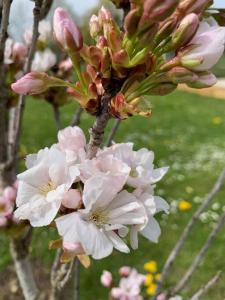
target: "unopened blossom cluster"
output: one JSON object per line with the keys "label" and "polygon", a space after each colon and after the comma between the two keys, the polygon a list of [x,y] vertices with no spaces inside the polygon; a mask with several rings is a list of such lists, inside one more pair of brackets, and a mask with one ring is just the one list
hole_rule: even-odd
{"label": "unopened blossom cluster", "polygon": [[16,199],[17,195],[17,182],[16,182],[11,186],[6,186],[3,190],[0,196],[0,230],[11,227],[11,225],[19,223],[18,222],[18,220],[14,217],[13,212],[15,208]]}
{"label": "unopened blossom cluster", "polygon": [[114,248],[125,253],[130,252],[130,248],[137,249],[139,233],[150,241],[157,242],[160,234],[160,227],[154,216],[161,211],[168,213],[169,206],[165,200],[154,194],[155,185],[164,176],[168,169],[167,167],[159,168],[154,168],[154,153],[144,148],[137,151],[133,150],[133,144],[129,143],[117,144],[98,150],[96,157],[90,159],[87,155],[87,146],[84,132],[78,127],[68,127],[58,132],[58,142],[49,148],[45,148],[34,154],[28,155],[26,159],[27,170],[18,175],[19,184],[16,205],[15,217],[21,220],[28,220],[33,227],[55,225],[62,240],[61,245],[67,257],[72,258],[77,255],[89,255],[96,259],[101,259],[110,255]]}
{"label": "unopened blossom cluster", "polygon": [[133,115],[151,116],[151,107],[148,96],[165,95],[175,90],[179,84],[185,84],[194,88],[202,88],[209,87],[215,84],[217,80],[214,74],[210,71],[224,53],[225,33],[225,27],[219,25],[224,23],[223,12],[208,10],[213,1],[209,0],[168,0],[164,1],[152,0],[129,1],[125,0],[112,0],[117,6],[126,10],[123,27],[119,27],[110,11],[103,7],[99,10],[98,15],[93,15],[90,20],[90,33],[93,42],[88,46],[83,40],[82,33],[67,11],[62,8],[57,8],[54,15],[53,29],[55,38],[60,47],[70,57],[77,75],[77,81],[66,81],[61,78],[52,76],[42,72],[31,72],[12,85],[14,91],[21,94],[39,94],[51,87],[68,88],[68,93],[85,109],[91,114],[98,115],[102,108],[102,98],[110,93],[110,99],[107,103],[109,114],[113,117],[123,119]]}
{"label": "unopened blossom cluster", "polygon": [[119,271],[120,281],[118,286],[115,285],[112,274],[108,271],[104,270],[102,274],[100,279],[101,283],[104,287],[110,288],[109,297],[109,299],[118,300],[143,300],[143,298],[141,294],[142,292],[142,288],[144,285],[146,280],[146,276],[140,273],[134,268],[132,268],[128,266],[124,266],[119,269]]}
{"label": "unopened blossom cluster", "polygon": [[[39,36],[37,42],[37,47],[31,67],[32,72],[48,72],[65,80],[71,76],[72,64],[71,60],[65,55],[60,55],[52,49],[52,27],[50,21],[42,20],[39,24]],[[28,28],[24,33],[22,42],[16,42],[11,37],[7,38],[6,43],[4,57],[4,62],[8,76],[7,81],[9,84],[17,79],[21,78],[23,71],[32,42],[32,30]],[[52,89],[39,96],[55,106],[61,106],[68,102],[68,98],[65,89],[56,90]],[[11,91],[8,101],[8,106],[9,108],[16,105],[19,97]]]}

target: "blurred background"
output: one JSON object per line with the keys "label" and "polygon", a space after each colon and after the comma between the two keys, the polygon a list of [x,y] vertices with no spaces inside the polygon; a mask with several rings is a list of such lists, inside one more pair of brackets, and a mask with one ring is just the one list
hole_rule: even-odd
{"label": "blurred background", "polygon": [[[115,140],[116,142],[129,141],[134,142],[136,148],[147,147],[155,152],[155,162],[157,166],[170,166],[170,170],[167,175],[157,188],[156,193],[164,198],[170,203],[172,208],[170,216],[162,215],[158,217],[162,228],[162,235],[158,244],[153,244],[141,239],[139,250],[131,253],[131,255],[124,255],[115,251],[112,257],[99,261],[94,261],[90,269],[81,271],[81,300],[106,300],[107,290],[100,286],[99,281],[102,270],[107,269],[115,275],[121,265],[129,265],[136,268],[141,272],[145,272],[143,267],[145,263],[152,260],[157,262],[159,272],[168,254],[188,220],[209,191],[225,164],[225,86],[223,76],[225,79],[225,59],[223,58],[216,67],[215,72],[221,79],[215,88],[205,90],[198,95],[191,90],[179,90],[166,97],[152,97],[153,114],[152,118],[133,117],[122,123]],[[28,153],[34,152],[55,142],[57,132],[53,119],[50,105],[32,98],[28,98],[23,129],[22,143],[20,151],[22,156]],[[225,190],[215,199],[215,201],[201,217],[177,262],[169,279],[169,283],[176,282],[177,277],[181,276],[190,264],[193,257],[199,250],[218,218],[221,212],[225,210]],[[186,299],[203,283],[213,276],[218,269],[225,271],[224,249],[225,241],[225,231],[222,230],[196,273],[183,293]],[[8,243],[6,238],[0,235],[0,279],[1,285],[0,300],[6,299],[11,300],[22,299],[8,252]],[[32,255],[37,267],[35,271],[41,285],[45,285],[45,276],[38,277],[42,272],[47,273],[51,265],[54,251],[48,251],[48,241],[56,237],[55,230],[42,228],[35,231],[34,241],[32,245]],[[116,10],[108,1],[86,0],[82,1],[70,0],[55,0],[49,17],[50,21],[55,7],[60,6],[68,8],[87,36],[88,29],[88,20],[90,16],[102,3]],[[10,24],[10,32],[15,40],[21,40],[25,29],[31,27],[33,2],[26,0],[14,0]],[[204,296],[204,300],[223,300],[225,296],[225,275],[222,280],[208,295]],[[76,104],[70,102],[61,109],[63,126],[68,126],[76,108]],[[92,117],[83,114],[81,126],[87,132],[93,121]],[[225,0],[215,0],[215,7],[225,7]],[[9,298],[9,291],[13,293],[13,298]]]}

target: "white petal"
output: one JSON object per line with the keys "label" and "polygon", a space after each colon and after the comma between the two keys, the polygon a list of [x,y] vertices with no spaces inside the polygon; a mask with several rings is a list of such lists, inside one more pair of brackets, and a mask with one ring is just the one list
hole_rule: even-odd
{"label": "white petal", "polygon": [[159,225],[157,221],[152,217],[151,218],[150,216],[149,221],[145,228],[140,232],[144,237],[153,242],[157,243],[158,241],[158,239],[161,233],[161,230]]}
{"label": "white petal", "polygon": [[168,203],[162,198],[158,196],[154,196],[154,200],[156,205],[157,212],[163,211],[168,214],[169,212],[170,207]]}
{"label": "white petal", "polygon": [[85,251],[86,254],[91,255],[96,259],[100,259],[110,255],[113,249],[113,245],[104,232],[96,227],[93,223],[84,221],[79,213],[75,212],[56,219],[56,223],[59,234],[63,237],[63,242],[74,243],[80,242]]}
{"label": "white petal", "polygon": [[131,252],[130,251],[128,247],[116,233],[112,231],[108,231],[106,234],[113,244],[114,247],[121,252],[127,253]]}

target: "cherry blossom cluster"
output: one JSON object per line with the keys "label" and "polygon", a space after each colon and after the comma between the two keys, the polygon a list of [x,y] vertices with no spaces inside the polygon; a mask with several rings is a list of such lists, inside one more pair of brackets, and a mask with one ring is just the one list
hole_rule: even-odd
{"label": "cherry blossom cluster", "polygon": [[74,97],[77,102],[90,113],[96,115],[101,111],[102,104],[102,98],[106,94],[111,94],[111,99],[108,104],[109,113],[113,117],[123,119],[133,115],[151,116],[151,106],[146,96],[165,95],[175,90],[179,84],[185,84],[194,88],[202,88],[209,87],[215,84],[217,80],[210,70],[218,61],[224,52],[225,34],[225,27],[219,25],[224,23],[223,12],[208,10],[213,1],[209,0],[170,0],[166,1],[150,0],[131,1],[125,0],[112,0],[116,5],[125,9],[127,13],[124,17],[124,25],[121,29],[108,9],[102,7],[97,14],[92,16],[90,20],[90,32],[93,42],[90,46],[85,43],[81,32],[67,11],[62,8],[57,8],[54,15],[53,28],[56,41],[71,59],[75,71],[77,75],[77,81],[66,81],[59,77],[52,74],[34,72],[26,75],[12,85],[12,89],[18,94],[39,94],[50,88],[63,87],[68,88],[68,93]]}
{"label": "cherry blossom cluster", "polygon": [[113,280],[112,274],[108,271],[103,271],[102,275],[101,276],[101,283],[103,286],[111,289],[109,295],[110,295],[109,299],[118,300],[143,300],[143,296],[142,298],[141,293],[142,288],[145,283],[146,279],[145,275],[141,274],[134,268],[132,268],[128,266],[124,266],[119,269],[119,271],[120,279],[118,288],[115,286],[115,282]]}
{"label": "cherry blossom cluster", "polygon": [[160,234],[160,228],[154,216],[158,212],[163,211],[168,213],[169,205],[160,197],[154,195],[155,184],[164,176],[168,169],[167,167],[154,169],[154,153],[144,148],[137,151],[133,150],[133,144],[129,143],[116,144],[99,150],[95,158],[89,159],[87,155],[87,146],[84,132],[78,127],[68,127],[58,132],[58,143],[41,150],[36,154],[28,155],[26,159],[27,170],[18,175],[19,184],[15,215],[18,219],[29,220],[32,226],[37,227],[50,225],[54,220],[59,234],[62,238],[64,251],[71,257],[84,254],[89,255],[96,259],[101,259],[111,254],[114,248],[127,254],[130,250],[127,245],[128,241],[133,249],[138,249],[138,234],[142,235],[153,242],[157,242]]}
{"label": "cherry blossom cluster", "polygon": [[15,182],[13,186],[9,186],[5,187],[0,198],[0,228],[2,229],[8,227],[13,224],[17,224],[19,222],[18,221],[13,215],[13,211],[14,211],[17,194],[17,182]]}

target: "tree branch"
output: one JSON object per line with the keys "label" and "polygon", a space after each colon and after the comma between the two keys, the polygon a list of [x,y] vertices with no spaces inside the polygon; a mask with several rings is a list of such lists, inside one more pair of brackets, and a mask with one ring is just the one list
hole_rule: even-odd
{"label": "tree branch", "polygon": [[90,140],[88,146],[87,155],[89,159],[91,159],[96,156],[98,148],[99,148],[102,143],[103,139],[104,131],[109,119],[108,105],[111,98],[111,94],[105,94],[102,98],[102,106],[101,110],[99,114],[96,118],[96,120],[93,126],[89,131],[90,135]]}
{"label": "tree branch", "polygon": [[156,296],[160,293],[162,286],[165,281],[174,262],[174,261],[180,252],[193,227],[196,222],[201,214],[208,206],[212,201],[216,195],[221,189],[224,184],[225,180],[225,169],[224,169],[215,184],[210,192],[206,197],[202,204],[201,205],[194,214],[190,221],[189,222],[184,229],[180,237],[175,246],[172,250],[163,268],[161,279],[158,285],[156,293],[154,297],[156,300]]}
{"label": "tree branch", "polygon": [[79,125],[81,120],[81,116],[83,112],[84,111],[82,107],[81,107],[77,108],[77,109],[72,120],[71,125],[72,126],[77,126]]}
{"label": "tree branch", "polygon": [[183,289],[189,281],[192,276],[197,268],[204,257],[207,251],[214,241],[217,235],[224,224],[225,222],[225,212],[224,212],[217,223],[215,227],[211,232],[208,238],[200,251],[195,258],[193,262],[185,274],[182,278],[177,284],[170,294],[173,296]]}
{"label": "tree branch", "polygon": [[[14,113],[10,120],[10,128],[8,144],[9,148],[10,157],[10,161],[13,165],[16,159],[16,154],[18,151],[19,141],[21,129],[22,121],[23,114],[25,106],[25,101],[26,97],[22,94],[19,98],[19,102],[17,107],[15,108]],[[39,24],[41,17],[41,8],[43,0],[35,0],[35,6],[33,10],[34,19],[33,24],[33,30],[31,46],[29,50],[28,58],[24,68],[24,74],[30,72],[32,63],[34,56],[36,48],[37,41],[39,34],[38,30]]]}
{"label": "tree branch", "polygon": [[10,248],[11,254],[13,259],[16,272],[23,292],[23,294],[26,300],[36,300],[39,294],[39,291],[36,284],[34,279],[33,274],[29,260],[28,261],[29,247],[30,243],[32,234],[32,230],[30,227],[26,233],[25,233],[23,237],[15,238],[11,239],[10,244]]}
{"label": "tree branch", "polygon": [[61,128],[61,116],[59,107],[55,105],[52,105],[54,118],[57,131],[59,131]]}
{"label": "tree branch", "polygon": [[203,295],[208,292],[208,290],[218,282],[222,275],[222,271],[220,271],[212,278],[193,295],[190,300],[199,300],[199,298]]}
{"label": "tree branch", "polygon": [[108,147],[112,145],[113,139],[120,125],[121,121],[120,119],[116,119],[114,123],[108,136],[107,143],[106,141],[106,146]]}
{"label": "tree branch", "polygon": [[7,158],[7,147],[6,149],[7,141],[7,121],[8,117],[7,102],[7,92],[5,86],[6,81],[5,70],[4,57],[5,47],[5,43],[8,35],[7,32],[9,21],[10,10],[11,6],[12,0],[4,0],[1,4],[1,17],[0,40],[0,88],[1,86],[0,93],[0,163],[2,163],[6,162]]}

